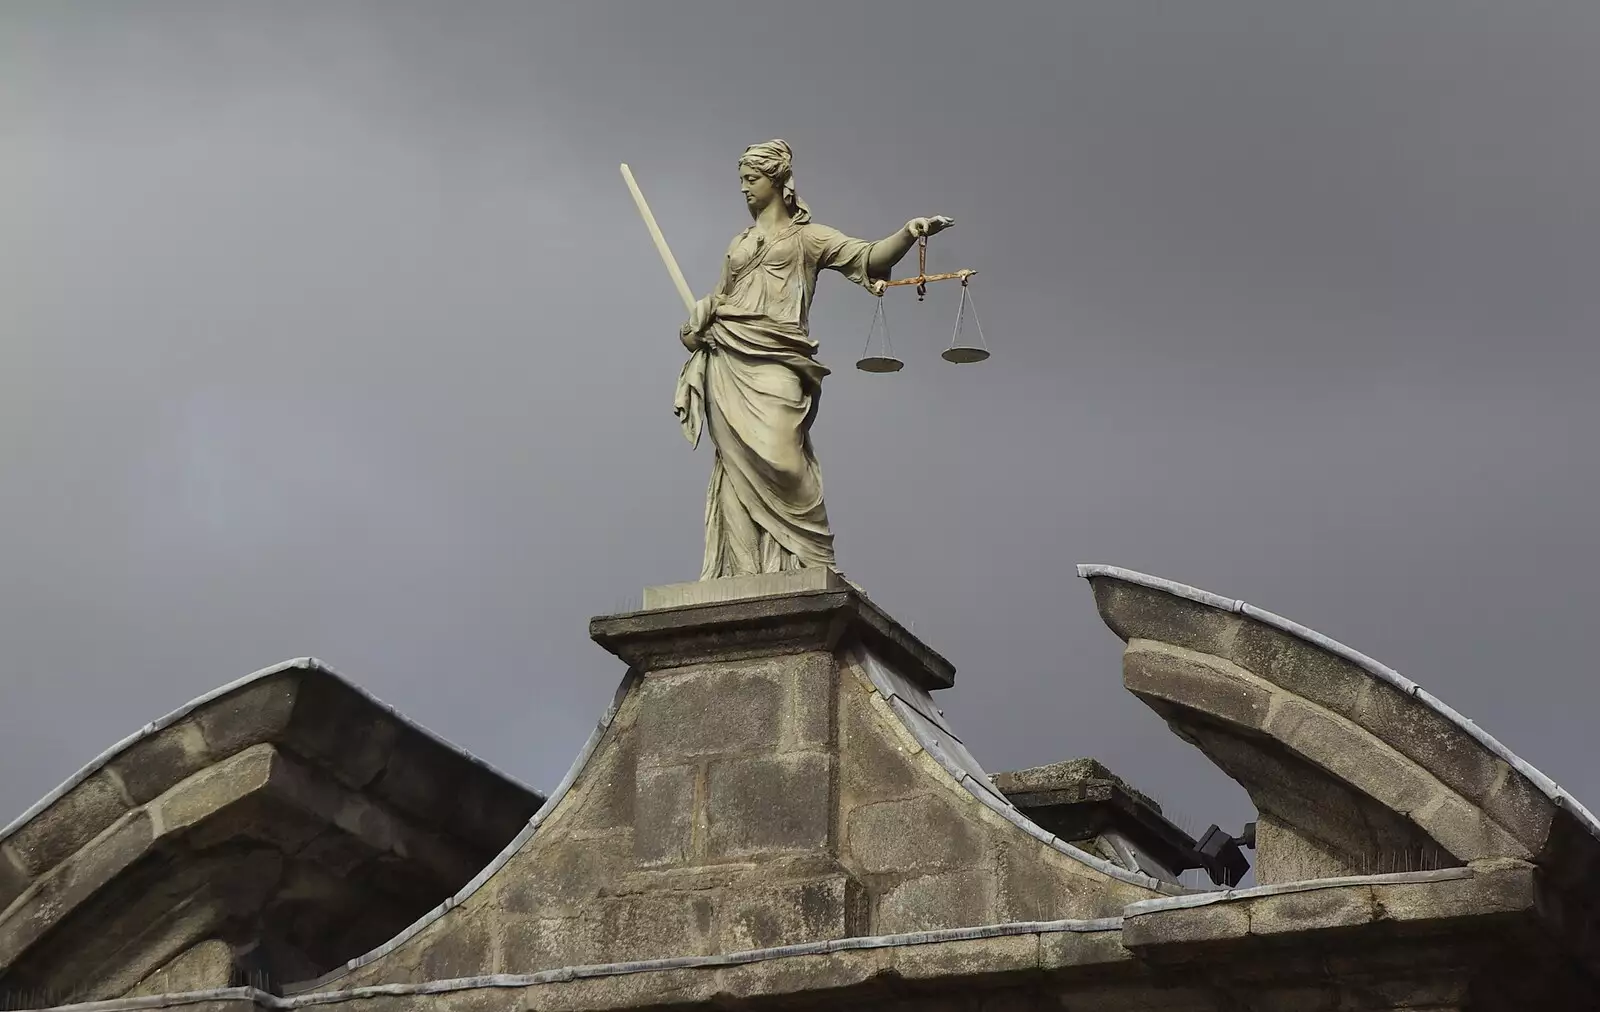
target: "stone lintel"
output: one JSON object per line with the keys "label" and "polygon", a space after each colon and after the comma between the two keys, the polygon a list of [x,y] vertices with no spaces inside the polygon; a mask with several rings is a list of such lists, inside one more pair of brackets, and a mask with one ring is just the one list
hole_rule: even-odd
{"label": "stone lintel", "polygon": [[[802,570],[795,572],[647,589],[645,601],[659,606],[629,613],[591,619],[590,637],[633,668],[649,672],[706,663],[819,651],[832,652],[851,639],[865,644],[929,691],[953,686],[955,667],[867,598],[860,589],[828,570]],[[728,599],[725,595],[738,592],[745,595]]]}

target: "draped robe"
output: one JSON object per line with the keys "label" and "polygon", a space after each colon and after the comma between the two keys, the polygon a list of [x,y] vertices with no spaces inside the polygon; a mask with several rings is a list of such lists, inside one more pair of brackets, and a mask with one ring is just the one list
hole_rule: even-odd
{"label": "draped robe", "polygon": [[702,347],[691,355],[679,378],[674,409],[690,442],[698,446],[703,419],[716,451],[705,507],[706,544],[701,579],[834,566],[835,557],[820,473],[810,437],[827,368],[815,359],[818,346],[809,336],[809,310],[820,270],[831,269],[869,287],[868,260],[874,244],[806,220],[797,220],[767,240],[752,226],[731,241],[717,293],[722,300],[704,334]]}

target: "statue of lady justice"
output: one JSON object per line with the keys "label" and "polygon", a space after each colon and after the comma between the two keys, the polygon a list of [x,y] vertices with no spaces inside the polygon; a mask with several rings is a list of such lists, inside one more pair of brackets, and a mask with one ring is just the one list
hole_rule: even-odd
{"label": "statue of lady justice", "polygon": [[809,438],[827,369],[815,359],[818,345],[809,335],[809,309],[820,270],[832,269],[873,292],[920,238],[951,227],[953,220],[943,216],[914,218],[891,236],[869,243],[812,221],[810,210],[796,192],[790,147],[780,139],[748,147],[738,162],[740,185],[754,224],[732,239],[717,290],[696,303],[679,336],[691,355],[679,378],[674,409],[690,442],[698,446],[703,416],[716,452],[705,508],[706,543],[701,580],[835,565],[833,538],[825,508],[820,470]]}

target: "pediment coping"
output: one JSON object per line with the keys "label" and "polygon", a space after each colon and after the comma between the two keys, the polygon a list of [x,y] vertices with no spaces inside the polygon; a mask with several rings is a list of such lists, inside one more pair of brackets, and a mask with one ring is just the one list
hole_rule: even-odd
{"label": "pediment coping", "polygon": [[1080,577],[1087,580],[1105,578],[1144,587],[1223,611],[1240,614],[1302,640],[1356,666],[1376,678],[1413,697],[1441,716],[1524,777],[1558,807],[1571,813],[1591,836],[1600,839],[1600,820],[1566,790],[1470,720],[1397,671],[1351,648],[1309,628],[1255,606],[1172,581],[1109,565],[1081,564],[1076,568]]}

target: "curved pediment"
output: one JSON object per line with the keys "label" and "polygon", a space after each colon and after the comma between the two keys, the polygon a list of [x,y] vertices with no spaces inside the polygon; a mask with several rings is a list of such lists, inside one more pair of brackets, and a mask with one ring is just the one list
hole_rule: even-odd
{"label": "curved pediment", "polygon": [[1418,871],[1501,858],[1535,861],[1562,882],[1579,883],[1591,876],[1600,847],[1600,823],[1561,788],[1483,731],[1405,677],[1342,644],[1254,606],[1149,576],[1107,566],[1081,566],[1105,623],[1125,641],[1124,676],[1126,686],[1247,789],[1259,810],[1257,869],[1261,882],[1274,882],[1393,871]]}
{"label": "curved pediment", "polygon": [[466,888],[392,940],[321,979],[294,986],[296,994],[408,985],[429,980],[534,973],[572,965],[611,965],[661,957],[688,958],[909,932],[971,928],[1000,922],[1110,917],[1130,902],[1184,892],[1181,886],[1085,852],[1031,822],[983,771],[929,695],[953,682],[954,668],[833,573],[805,571],[683,588],[655,608],[593,620],[590,635],[630,666],[617,695],[567,777],[526,830]]}
{"label": "curved pediment", "polygon": [[236,977],[298,979],[320,973],[391,935],[466,881],[521,828],[543,800],[538,794],[438,739],[350,685],[314,659],[298,659],[261,671],[188,704],[113,747],[0,832],[0,989],[77,1000],[109,998],[136,990],[169,989],[172,976],[225,987]]}

